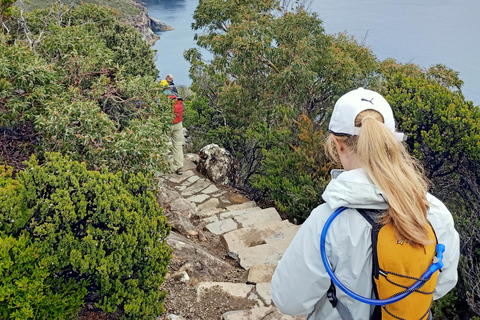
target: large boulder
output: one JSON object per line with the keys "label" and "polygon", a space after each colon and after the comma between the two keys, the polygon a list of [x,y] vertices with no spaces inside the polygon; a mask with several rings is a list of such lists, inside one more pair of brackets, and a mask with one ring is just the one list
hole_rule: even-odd
{"label": "large boulder", "polygon": [[234,166],[233,158],[229,152],[215,144],[211,144],[202,148],[199,153],[199,162],[197,166],[197,171],[201,173],[218,185],[226,185],[233,181],[235,171]]}

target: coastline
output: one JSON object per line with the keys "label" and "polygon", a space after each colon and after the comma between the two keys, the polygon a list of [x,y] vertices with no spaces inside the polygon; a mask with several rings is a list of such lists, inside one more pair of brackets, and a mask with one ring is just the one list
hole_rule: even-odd
{"label": "coastline", "polygon": [[126,23],[136,28],[140,33],[145,42],[152,46],[156,41],[160,39],[160,36],[156,35],[153,31],[169,31],[174,29],[170,26],[157,19],[150,17],[146,8],[143,3],[137,0],[131,0],[131,5],[140,10],[140,14],[135,16],[127,17],[125,20]]}

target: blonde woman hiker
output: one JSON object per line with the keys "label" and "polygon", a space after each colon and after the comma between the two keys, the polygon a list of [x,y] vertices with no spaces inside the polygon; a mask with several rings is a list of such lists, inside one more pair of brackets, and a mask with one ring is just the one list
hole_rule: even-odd
{"label": "blonde woman hiker", "polygon": [[[427,192],[427,183],[421,169],[402,144],[404,135],[395,131],[395,122],[390,105],[381,95],[373,91],[359,88],[344,95],[336,102],[329,125],[330,134],[325,145],[327,154],[335,161],[342,165],[344,170],[333,172],[339,174],[330,181],[322,196],[325,203],[315,208],[301,227],[280,261],[272,278],[272,299],[281,312],[294,316],[307,315],[310,320],[338,320],[399,319],[416,320],[433,318],[430,311],[432,300],[441,298],[456,285],[459,254],[459,237],[454,227],[452,215],[442,202]],[[378,302],[378,306],[368,304],[358,300]],[[401,298],[398,302],[385,304],[389,300]]]}

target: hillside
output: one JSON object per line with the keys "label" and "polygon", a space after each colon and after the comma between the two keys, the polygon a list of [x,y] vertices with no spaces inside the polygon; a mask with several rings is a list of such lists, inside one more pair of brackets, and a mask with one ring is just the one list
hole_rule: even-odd
{"label": "hillside", "polygon": [[[127,17],[137,15],[141,12],[131,4],[130,0],[87,0],[83,1],[77,0],[65,0],[61,2],[67,4],[74,3],[78,4],[81,2],[86,3],[90,3],[104,6],[111,7],[119,11],[122,15]],[[29,5],[24,3],[24,8],[29,11],[39,9],[44,9],[51,6],[54,1],[50,0],[38,0],[32,1]]]}

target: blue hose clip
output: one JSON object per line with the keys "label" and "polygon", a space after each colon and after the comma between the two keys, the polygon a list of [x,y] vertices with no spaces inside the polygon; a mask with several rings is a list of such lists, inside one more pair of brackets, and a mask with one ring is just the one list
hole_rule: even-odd
{"label": "blue hose clip", "polygon": [[444,265],[442,261],[445,248],[444,244],[436,244],[436,255],[434,258],[432,263],[425,273],[421,277],[422,280],[418,280],[410,287],[402,293],[386,299],[372,299],[361,296],[355,293],[342,284],[335,275],[332,270],[328,261],[325,250],[325,242],[328,230],[331,224],[336,217],[347,208],[345,207],[339,207],[327,220],[322,231],[320,241],[320,250],[323,263],[327,272],[335,285],[348,295],[353,298],[361,302],[372,305],[377,305],[381,306],[397,302],[403,299],[422,286],[437,270],[441,269]]}

